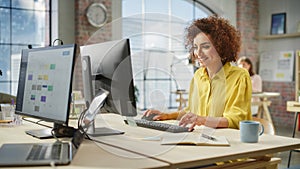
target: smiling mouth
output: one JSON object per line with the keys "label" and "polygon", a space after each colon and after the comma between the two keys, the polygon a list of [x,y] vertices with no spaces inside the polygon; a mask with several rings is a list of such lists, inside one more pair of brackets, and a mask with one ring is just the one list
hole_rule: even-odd
{"label": "smiling mouth", "polygon": [[202,57],[198,59],[200,61],[198,62],[203,62],[207,60],[209,58],[205,57]]}

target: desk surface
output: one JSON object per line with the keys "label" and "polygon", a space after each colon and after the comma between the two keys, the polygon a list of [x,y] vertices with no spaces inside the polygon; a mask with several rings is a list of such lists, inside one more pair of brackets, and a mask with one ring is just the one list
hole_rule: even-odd
{"label": "desk surface", "polygon": [[[150,168],[163,168],[190,167],[214,163],[216,162],[252,156],[257,156],[300,148],[300,139],[295,139],[286,137],[269,135],[261,135],[259,143],[241,143],[239,137],[239,130],[229,129],[219,129],[215,130],[214,135],[219,136],[226,136],[230,143],[230,147],[196,146],[174,146],[160,145],[160,141],[145,141],[144,138],[150,138],[164,135],[164,132],[144,128],[125,125],[121,116],[111,114],[97,115],[96,126],[105,126],[125,131],[125,135],[97,137],[98,143],[86,140],[82,143],[75,157],[69,166],[62,166],[62,168]],[[55,141],[51,139],[43,140],[36,139],[23,133],[25,130],[42,127],[32,123],[24,122],[22,126],[8,127],[1,127],[0,132],[0,145],[4,143],[44,142]],[[203,128],[199,126],[193,133],[201,132]]]}
{"label": "desk surface", "polygon": [[[142,139],[147,138],[162,136],[167,133],[149,129],[124,125],[115,125],[118,120],[120,124],[122,119],[114,117],[107,118],[110,116],[104,116],[106,124],[114,128],[125,131],[125,135],[102,137],[95,138],[99,141],[120,146],[120,147],[141,153],[147,156],[152,157],[168,162],[174,167],[190,167],[199,165],[210,164],[215,162],[231,160],[252,156],[258,156],[290,150],[300,146],[300,139],[296,139],[280,136],[263,134],[259,139],[259,143],[244,143],[240,142],[240,137],[239,130],[231,129],[216,129],[213,134],[217,136],[226,136],[226,137],[230,143],[230,147],[212,146],[174,146],[160,145],[160,141],[146,141]],[[194,130],[193,133],[201,133],[204,127],[199,127]]]}
{"label": "desk surface", "polygon": [[[89,140],[84,140],[80,146],[75,156],[70,165],[66,166],[59,166],[59,168],[83,169],[90,168],[145,168],[165,168],[169,166],[169,164],[153,159],[123,150],[111,147],[101,144],[101,146],[97,143],[95,143]],[[25,131],[34,129],[45,128],[39,125],[24,121],[22,126],[6,127],[0,126],[0,146],[5,143],[20,143],[43,142],[54,142],[54,139],[37,139],[24,133]],[[28,168],[32,169],[32,167],[22,167],[22,169],[26,169]],[[34,167],[37,168],[51,168],[46,166],[44,167]],[[68,137],[63,139],[69,139]]]}
{"label": "desk surface", "polygon": [[287,101],[287,111],[290,112],[300,112],[300,102],[294,101]]}
{"label": "desk surface", "polygon": [[259,97],[263,98],[276,97],[280,96],[280,93],[274,92],[258,92],[256,93],[252,93],[252,96]]}

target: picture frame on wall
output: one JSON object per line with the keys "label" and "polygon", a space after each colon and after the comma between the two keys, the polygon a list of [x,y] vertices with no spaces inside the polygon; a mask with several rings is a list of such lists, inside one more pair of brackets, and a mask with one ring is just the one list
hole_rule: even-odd
{"label": "picture frame on wall", "polygon": [[285,34],[286,32],[286,13],[275,13],[277,14],[272,14],[271,23],[271,35],[281,34]]}

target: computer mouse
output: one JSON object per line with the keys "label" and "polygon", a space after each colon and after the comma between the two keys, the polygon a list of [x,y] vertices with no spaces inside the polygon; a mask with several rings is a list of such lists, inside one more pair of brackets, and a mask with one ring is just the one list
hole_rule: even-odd
{"label": "computer mouse", "polygon": [[147,116],[145,115],[143,115],[141,119],[144,119],[149,121],[153,121],[153,117],[157,115],[158,114],[151,114]]}

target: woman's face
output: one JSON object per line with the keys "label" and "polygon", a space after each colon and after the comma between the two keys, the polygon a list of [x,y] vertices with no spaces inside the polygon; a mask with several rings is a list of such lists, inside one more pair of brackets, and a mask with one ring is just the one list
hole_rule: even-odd
{"label": "woman's face", "polygon": [[193,50],[195,58],[200,64],[200,66],[203,66],[208,68],[216,66],[218,66],[220,62],[221,64],[221,58],[217,52],[215,48],[208,37],[208,36],[203,33],[199,33],[194,39],[193,46]]}
{"label": "woman's face", "polygon": [[244,68],[248,70],[248,72],[250,68],[250,64],[246,63],[248,62],[242,61],[241,61],[238,66],[242,68]]}

